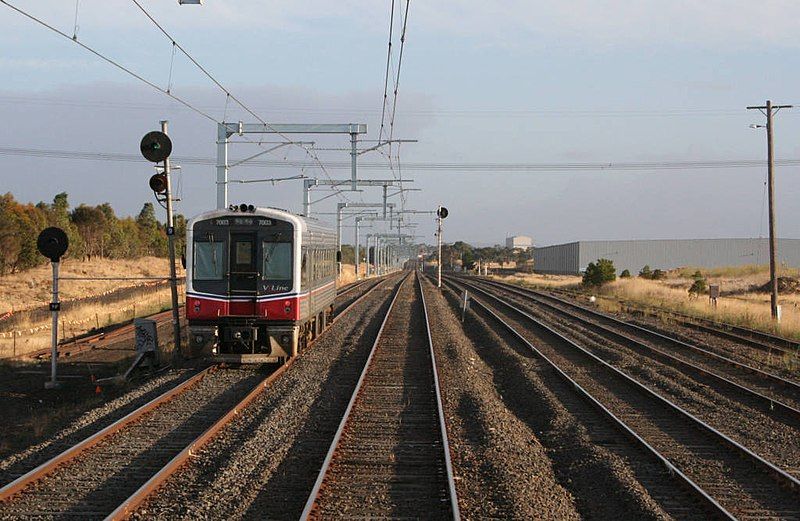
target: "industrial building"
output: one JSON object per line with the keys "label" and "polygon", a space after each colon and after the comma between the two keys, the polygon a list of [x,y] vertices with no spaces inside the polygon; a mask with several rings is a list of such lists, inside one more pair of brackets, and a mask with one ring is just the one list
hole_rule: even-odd
{"label": "industrial building", "polygon": [[506,247],[513,249],[523,249],[525,250],[530,249],[533,245],[533,240],[531,237],[520,235],[514,235],[506,238]]}
{"label": "industrial building", "polygon": [[[653,269],[667,270],[682,267],[703,267],[708,268],[744,265],[763,265],[769,263],[769,244],[766,238],[734,238],[728,239],[625,240],[619,241],[583,241],[534,248],[534,270],[539,273],[566,274],[579,274],[584,271],[589,263],[601,258],[613,260],[617,275],[626,269],[635,276],[643,266],[648,265]],[[800,267],[800,239],[777,239],[777,261],[781,266]]]}

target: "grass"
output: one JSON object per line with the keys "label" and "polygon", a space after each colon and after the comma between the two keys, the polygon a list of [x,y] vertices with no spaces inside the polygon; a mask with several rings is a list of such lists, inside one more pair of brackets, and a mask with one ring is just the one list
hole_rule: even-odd
{"label": "grass", "polygon": [[[691,267],[685,267],[674,270],[674,274],[678,277],[687,279],[691,279],[696,271],[700,271],[704,277],[721,278],[746,278],[750,276],[769,276],[769,265],[748,265],[711,268]],[[784,267],[780,267],[778,270],[778,276],[789,276],[797,278],[800,277],[800,269]]]}
{"label": "grass", "polygon": [[[48,264],[23,272],[0,277],[0,314],[22,310],[43,305],[51,300],[52,267]],[[73,259],[65,259],[60,265],[60,276],[65,277],[167,277],[169,270],[168,261],[162,258],[150,257],[143,257],[139,259],[116,260],[95,258],[90,261],[80,261]],[[61,300],[75,299],[99,294],[126,286],[134,286],[145,281],[77,281],[63,280],[59,286]],[[183,276],[182,270],[179,265],[179,276]]]}
{"label": "grass", "polygon": [[[107,304],[88,302],[84,305],[74,305],[60,314],[59,331],[59,340],[86,333],[94,328],[122,322],[161,311],[172,305],[169,286],[157,288],[143,286],[140,293],[138,289],[127,300],[116,300]],[[24,313],[25,309],[46,306],[51,297],[51,267],[47,265],[21,273],[0,277],[0,314],[11,310]],[[59,274],[64,277],[162,277],[168,275],[168,263],[164,258],[145,257],[133,260],[94,259],[89,261],[64,260]],[[15,324],[13,337],[6,331],[7,338],[0,338],[0,358],[23,354],[46,348],[51,344],[50,318],[36,322],[25,320]],[[59,287],[61,300],[81,298],[101,294],[125,287],[139,286],[146,281],[124,281],[114,280],[82,281],[62,280]],[[177,275],[183,276],[182,269]]]}
{"label": "grass", "polygon": [[582,278],[578,276],[566,275],[528,274],[519,273],[511,275],[493,275],[492,278],[505,282],[526,286],[550,288],[575,289],[581,284]]}
{"label": "grass", "polygon": [[[657,281],[638,278],[619,279],[593,292],[599,297],[598,304],[604,311],[616,312],[621,310],[620,300],[637,305],[648,306],[693,315],[773,333],[800,340],[800,294],[781,294],[778,299],[782,307],[782,318],[780,324],[775,324],[771,318],[769,294],[754,290],[769,281],[769,266],[749,265],[709,269],[690,267],[669,271],[666,279]],[[528,287],[582,290],[580,277],[536,274],[518,274],[509,276],[495,276],[496,279]],[[706,277],[708,284],[720,284],[721,294],[716,307],[712,307],[707,297],[703,295],[690,300],[688,290],[692,282],[691,276],[698,270]],[[779,272],[779,276],[800,276],[800,270],[783,268]]]}
{"label": "grass", "polygon": [[[636,304],[651,306],[707,318],[800,339],[800,314],[797,309],[800,304],[800,295],[783,295],[779,298],[782,305],[782,319],[779,325],[774,324],[770,315],[769,294],[748,292],[733,296],[722,295],[718,300],[717,307],[713,307],[706,296],[690,299],[688,293],[689,283],[679,286],[663,281],[655,281],[637,278],[616,280],[599,290],[600,295],[624,300]],[[606,302],[602,305],[607,308],[610,304]]]}

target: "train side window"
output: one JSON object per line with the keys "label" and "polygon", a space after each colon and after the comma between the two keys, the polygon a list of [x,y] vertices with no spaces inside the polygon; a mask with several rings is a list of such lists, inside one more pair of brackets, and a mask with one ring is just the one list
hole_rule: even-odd
{"label": "train side window", "polygon": [[308,253],[304,248],[302,253],[301,270],[301,283],[307,286],[308,284]]}

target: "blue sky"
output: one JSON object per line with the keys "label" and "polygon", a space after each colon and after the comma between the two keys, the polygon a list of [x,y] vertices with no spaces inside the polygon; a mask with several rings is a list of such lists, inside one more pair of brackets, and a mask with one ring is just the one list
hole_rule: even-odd
{"label": "blue sky", "polygon": [[[666,1],[481,2],[476,0],[423,2],[411,1],[394,136],[420,140],[401,147],[402,163],[544,163],[760,159],[766,154],[764,132],[747,127],[764,119],[743,107],[766,100],[800,104],[799,6],[792,2]],[[764,168],[547,173],[420,171],[407,173],[423,191],[408,193],[408,208],[428,209],[442,202],[451,209],[445,238],[480,243],[501,242],[507,233],[531,234],[539,245],[582,239],[758,236],[765,234]],[[178,6],[176,1],[141,0],[143,5],[212,73],[269,122],[364,122],[375,138],[380,121],[390,2],[206,1],[204,6]],[[0,130],[0,147],[136,154],[139,136],[169,118],[176,155],[214,158],[215,124],[184,109],[71,43],[0,5],[0,75],[0,112],[9,123]],[[73,203],[109,201],[124,214],[135,213],[151,196],[145,185],[151,170],[146,164],[0,155],[0,188],[25,201],[48,200],[61,189],[69,192]],[[77,37],[164,88],[169,80],[171,45],[130,1],[79,1]],[[221,119],[226,97],[180,55],[175,56],[172,90]],[[186,165],[180,177],[181,211],[190,216],[214,204],[213,166]],[[797,166],[778,169],[779,235],[800,237]],[[301,186],[293,184],[232,186],[232,199],[300,210]],[[75,2],[60,0],[13,0],[14,4],[73,35]],[[800,107],[776,116],[777,158],[800,158]],[[302,172],[281,168],[232,171],[232,179],[290,175]],[[345,152],[320,151],[322,162],[348,160]],[[420,217],[423,240],[433,241],[431,220]],[[301,159],[302,150],[283,150],[272,159]],[[354,200],[377,200],[377,190],[349,195]],[[318,147],[339,147],[347,142],[316,139]],[[246,118],[229,106],[227,119]],[[387,172],[364,171],[364,177],[392,175]],[[395,33],[394,60],[399,49],[399,23]],[[336,198],[318,206],[328,212]],[[347,176],[346,170],[330,170],[333,176]],[[381,161],[374,153],[364,161]]]}

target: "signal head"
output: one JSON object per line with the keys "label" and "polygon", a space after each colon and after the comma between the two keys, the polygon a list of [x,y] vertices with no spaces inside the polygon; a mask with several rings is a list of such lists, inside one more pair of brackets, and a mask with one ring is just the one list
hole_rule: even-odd
{"label": "signal head", "polygon": [[255,211],[255,206],[251,204],[249,205],[248,206],[248,211],[252,213],[253,212]]}
{"label": "signal head", "polygon": [[248,206],[246,203],[242,203],[241,205],[240,203],[239,209],[241,212],[245,212],[248,210]]}
{"label": "signal head", "polygon": [[157,163],[165,160],[171,154],[172,148],[172,144],[170,139],[165,133],[158,131],[153,131],[146,134],[142,139],[140,145],[140,150],[143,156],[149,161]]}
{"label": "signal head", "polygon": [[67,250],[69,242],[66,233],[61,229],[57,227],[48,227],[39,234],[37,241],[37,248],[42,255],[48,258],[53,262],[59,262],[60,258]]}
{"label": "signal head", "polygon": [[446,207],[440,206],[437,210],[437,216],[442,219],[445,219],[449,214],[449,213]]}
{"label": "signal head", "polygon": [[153,174],[149,180],[149,185],[153,192],[160,194],[164,194],[167,189],[167,179],[165,173]]}

